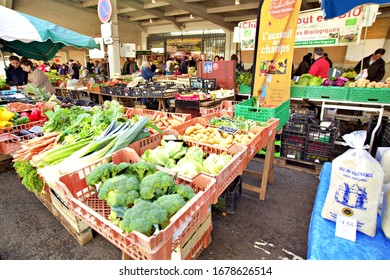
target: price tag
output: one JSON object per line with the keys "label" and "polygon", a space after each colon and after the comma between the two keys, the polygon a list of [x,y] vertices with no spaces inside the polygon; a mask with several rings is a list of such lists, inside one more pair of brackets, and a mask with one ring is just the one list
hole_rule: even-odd
{"label": "price tag", "polygon": [[354,242],[356,241],[357,221],[356,219],[349,217],[341,215],[337,215],[336,224],[336,230],[335,235],[338,237],[346,239]]}
{"label": "price tag", "polygon": [[220,126],[218,129],[223,132],[226,132],[230,134],[236,134],[239,130],[239,129],[226,126]]}

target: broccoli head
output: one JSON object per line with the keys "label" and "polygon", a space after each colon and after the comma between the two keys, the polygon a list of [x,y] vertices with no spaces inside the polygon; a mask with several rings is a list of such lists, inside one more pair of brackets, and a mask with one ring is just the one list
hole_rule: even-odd
{"label": "broccoli head", "polygon": [[171,217],[178,211],[186,204],[186,202],[182,196],[178,194],[167,194],[169,195],[164,195],[160,197],[155,201],[153,203],[157,204],[168,212],[169,219]]}
{"label": "broccoli head", "polygon": [[137,177],[134,175],[123,174],[106,180],[101,186],[98,193],[98,198],[106,200],[107,204],[111,207],[124,206],[128,207],[129,205],[133,204],[135,199],[139,198],[139,182]]}
{"label": "broccoli head", "polygon": [[168,215],[167,211],[158,205],[147,201],[143,201],[139,200],[133,207],[129,209],[124,213],[123,220],[119,223],[119,227],[127,233],[129,233],[134,230],[144,234],[150,236],[153,232],[155,225],[161,226],[161,228],[165,228],[169,223]]}
{"label": "broccoli head", "polygon": [[150,200],[154,198],[156,199],[161,196],[167,193],[168,189],[174,186],[175,185],[174,181],[171,176],[167,173],[162,171],[159,171],[147,176],[141,181],[139,190],[141,198],[148,200]]}
{"label": "broccoli head", "polygon": [[113,177],[118,174],[123,173],[125,173],[127,169],[130,169],[131,164],[125,163],[121,163],[117,165],[115,164],[109,163],[105,163],[105,164],[98,166],[92,170],[93,171],[86,176],[86,181],[87,185],[91,186],[95,186],[106,181],[108,179]]}
{"label": "broccoli head", "polygon": [[191,200],[195,195],[196,195],[194,191],[191,187],[187,185],[182,185],[180,184],[175,186],[169,190],[169,193],[173,194],[175,193],[180,195],[187,201]]}
{"label": "broccoli head", "polygon": [[137,176],[140,181],[144,180],[143,179],[143,178],[156,172],[157,170],[156,166],[153,164],[148,163],[143,161],[142,161],[132,164],[132,170],[133,174]]}

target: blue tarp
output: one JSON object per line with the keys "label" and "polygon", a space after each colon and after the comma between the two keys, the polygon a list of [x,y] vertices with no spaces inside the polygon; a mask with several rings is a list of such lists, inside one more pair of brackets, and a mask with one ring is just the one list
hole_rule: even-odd
{"label": "blue tarp", "polygon": [[356,7],[365,4],[386,4],[390,3],[390,1],[388,0],[373,0],[369,1],[359,0],[349,0],[345,1],[337,0],[322,0],[321,8],[323,11],[325,15],[324,17],[328,19],[343,15],[344,14]]}
{"label": "blue tarp", "polygon": [[326,161],[323,166],[321,171],[320,178],[310,223],[308,238],[308,250],[307,259],[310,260],[390,260],[390,239],[386,238],[381,228],[381,222],[379,214],[378,216],[376,237],[374,238],[357,231],[356,242],[354,242],[341,238],[335,236],[335,222],[324,219],[321,215],[322,209],[325,202],[330,183],[332,164]]}

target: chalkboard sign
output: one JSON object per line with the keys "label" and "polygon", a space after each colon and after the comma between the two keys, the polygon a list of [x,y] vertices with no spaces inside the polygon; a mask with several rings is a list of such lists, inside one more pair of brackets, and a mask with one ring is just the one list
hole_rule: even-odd
{"label": "chalkboard sign", "polygon": [[236,134],[239,130],[239,129],[226,126],[220,126],[218,129],[223,132],[226,132],[230,134]]}

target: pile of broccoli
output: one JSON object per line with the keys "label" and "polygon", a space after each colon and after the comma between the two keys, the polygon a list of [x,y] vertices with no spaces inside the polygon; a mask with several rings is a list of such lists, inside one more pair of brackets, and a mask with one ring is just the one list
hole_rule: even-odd
{"label": "pile of broccoli", "polygon": [[133,164],[129,163],[121,163],[119,164],[107,163],[97,167],[86,177],[86,181],[89,186],[95,187],[98,193],[98,198],[105,200],[110,207],[111,212],[108,218],[114,223],[118,225],[124,232],[129,233],[134,230],[149,236],[166,227],[169,223],[169,219],[196,195],[194,191],[190,186],[176,184],[173,178],[168,173],[158,170],[154,164],[141,161]]}

